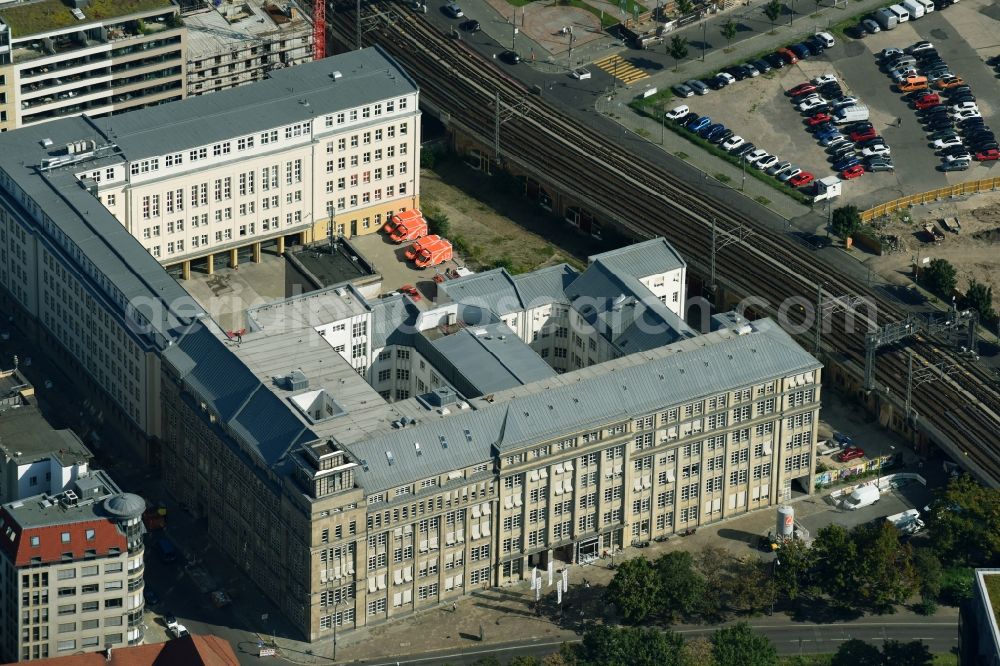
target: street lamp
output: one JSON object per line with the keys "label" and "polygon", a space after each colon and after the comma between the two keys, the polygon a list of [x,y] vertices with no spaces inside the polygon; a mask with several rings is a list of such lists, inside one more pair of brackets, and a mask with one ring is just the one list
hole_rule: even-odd
{"label": "street lamp", "polygon": [[337,641],[337,627],[339,623],[338,611],[340,600],[339,598],[335,601],[335,605],[333,617],[333,631],[334,629],[333,638],[333,661],[336,661]]}

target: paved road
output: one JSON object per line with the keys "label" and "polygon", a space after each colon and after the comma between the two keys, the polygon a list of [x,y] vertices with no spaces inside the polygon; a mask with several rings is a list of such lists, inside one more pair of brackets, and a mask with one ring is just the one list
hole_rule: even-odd
{"label": "paved road", "polygon": [[[769,638],[781,655],[833,653],[843,641],[858,639],[878,644],[887,639],[903,641],[922,640],[936,653],[947,653],[958,646],[957,615],[952,621],[931,621],[916,619],[895,622],[892,618],[864,618],[855,622],[811,625],[789,624],[777,625],[771,621],[752,623],[752,627]],[[413,664],[433,664],[448,663],[457,666],[469,665],[488,655],[494,655],[502,659],[510,659],[516,656],[543,656],[558,651],[562,641],[526,644],[515,642],[453,652],[439,652],[403,656],[391,661],[359,661],[355,663],[371,666],[389,666]],[[686,637],[709,635],[716,628],[682,627],[675,630]],[[570,642],[579,642],[578,637]]]}

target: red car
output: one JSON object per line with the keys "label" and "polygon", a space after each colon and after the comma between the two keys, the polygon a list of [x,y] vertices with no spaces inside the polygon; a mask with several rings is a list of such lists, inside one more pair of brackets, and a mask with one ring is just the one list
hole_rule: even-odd
{"label": "red car", "polygon": [[845,462],[866,456],[864,450],[858,447],[849,446],[840,453],[837,457],[840,462]]}
{"label": "red car", "polygon": [[789,184],[793,187],[800,187],[811,183],[815,178],[813,174],[806,171],[804,171],[788,180]]}
{"label": "red car", "polygon": [[807,121],[808,126],[815,126],[820,125],[824,123],[832,121],[832,115],[825,113],[818,113],[809,118]]}
{"label": "red car", "polygon": [[777,49],[775,53],[784,58],[787,64],[792,65],[798,63],[798,58],[792,51],[785,47]]}
{"label": "red car", "polygon": [[878,135],[874,128],[869,128],[862,131],[851,132],[850,137],[852,141],[857,142],[867,141],[876,138]]}
{"label": "red car", "polygon": [[406,294],[410,296],[413,301],[420,301],[422,297],[421,293],[413,286],[408,284],[399,288],[399,291]]}
{"label": "red car", "polygon": [[993,148],[985,151],[977,152],[975,155],[975,159],[979,161],[995,161],[1000,159],[1000,150]]}
{"label": "red car", "polygon": [[847,168],[841,172],[841,178],[845,180],[855,179],[865,174],[865,168],[859,164]]}
{"label": "red car", "polygon": [[924,110],[940,104],[940,99],[938,95],[934,94],[931,94],[920,98],[915,101],[914,105],[917,110]]}
{"label": "red car", "polygon": [[807,82],[798,85],[789,90],[789,95],[793,97],[798,97],[817,91],[817,86]]}

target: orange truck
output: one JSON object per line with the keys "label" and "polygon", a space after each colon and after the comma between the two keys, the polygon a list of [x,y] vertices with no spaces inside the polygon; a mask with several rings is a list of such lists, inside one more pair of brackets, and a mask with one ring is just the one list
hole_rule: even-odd
{"label": "orange truck", "polygon": [[452,245],[447,239],[439,239],[437,242],[425,245],[418,254],[415,260],[415,266],[421,269],[438,265],[446,261],[451,260],[453,255],[452,249]]}
{"label": "orange truck", "polygon": [[398,243],[415,240],[427,234],[427,224],[419,210],[411,209],[392,216],[383,228],[387,231],[391,240]]}
{"label": "orange truck", "polygon": [[425,236],[417,240],[405,250],[404,255],[407,260],[414,260],[425,246],[428,246],[440,240],[442,238],[438,235],[434,234]]}

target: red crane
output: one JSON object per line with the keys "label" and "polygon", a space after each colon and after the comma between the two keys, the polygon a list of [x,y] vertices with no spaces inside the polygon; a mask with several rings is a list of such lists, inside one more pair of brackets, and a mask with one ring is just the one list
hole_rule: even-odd
{"label": "red crane", "polygon": [[325,24],[325,4],[326,0],[314,0],[313,9],[313,37],[314,41],[313,56],[314,60],[319,60],[325,57],[326,53],[325,42],[326,35]]}

